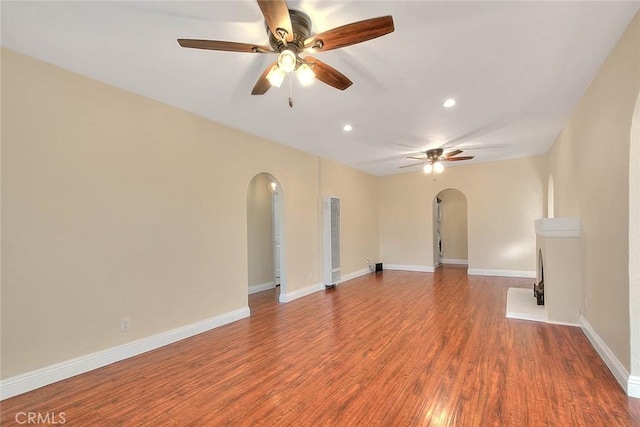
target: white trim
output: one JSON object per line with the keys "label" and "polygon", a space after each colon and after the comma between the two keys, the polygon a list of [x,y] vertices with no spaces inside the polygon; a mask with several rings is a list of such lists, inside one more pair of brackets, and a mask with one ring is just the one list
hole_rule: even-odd
{"label": "white trim", "polygon": [[486,269],[468,268],[467,273],[469,275],[489,276],[510,277],[532,278],[536,278],[536,271],[518,270],[512,270],[490,269]]}
{"label": "white trim", "polygon": [[631,376],[629,376],[627,393],[629,397],[638,398],[640,398],[640,376],[629,375]]}
{"label": "white trim", "polygon": [[248,293],[249,295],[267,290],[275,288],[275,281],[265,283],[256,285],[249,285],[248,288]]}
{"label": "white trim", "polygon": [[371,273],[373,272],[370,269],[366,268],[365,269],[359,270],[345,275],[340,279],[339,283],[345,282]]}
{"label": "white trim", "polygon": [[551,320],[547,320],[546,323],[558,325],[575,327],[579,327],[582,326],[578,323],[566,322]]}
{"label": "white trim", "polygon": [[[630,375],[614,354],[585,318],[581,314],[579,320],[582,330],[600,356],[616,379],[625,392],[625,393],[629,393],[628,383],[630,380]],[[635,388],[636,384],[634,384],[634,391],[638,391]],[[634,383],[636,378],[635,376]]]}
{"label": "white trim", "polygon": [[436,269],[432,266],[409,265],[389,264],[385,264],[382,268],[389,270],[415,271],[416,272],[426,272],[433,273]]}
{"label": "white trim", "polygon": [[318,291],[325,289],[325,286],[321,283],[315,284],[310,286],[287,293],[281,293],[279,297],[279,301],[285,303],[290,302],[294,300],[311,294]]}
{"label": "white trim", "polygon": [[466,259],[442,259],[441,263],[444,264],[451,264],[464,265],[468,265],[468,260]]}
{"label": "white trim", "polygon": [[82,356],[0,381],[0,399],[2,400],[75,376],[167,345],[250,316],[249,306],[165,332],[104,350]]}

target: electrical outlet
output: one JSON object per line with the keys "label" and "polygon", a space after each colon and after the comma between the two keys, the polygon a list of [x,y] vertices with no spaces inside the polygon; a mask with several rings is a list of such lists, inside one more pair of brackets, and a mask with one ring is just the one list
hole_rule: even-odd
{"label": "electrical outlet", "polygon": [[369,258],[366,258],[366,264],[369,265],[371,264],[371,262]]}
{"label": "electrical outlet", "polygon": [[126,332],[130,330],[130,318],[128,317],[123,317],[121,320],[121,332]]}

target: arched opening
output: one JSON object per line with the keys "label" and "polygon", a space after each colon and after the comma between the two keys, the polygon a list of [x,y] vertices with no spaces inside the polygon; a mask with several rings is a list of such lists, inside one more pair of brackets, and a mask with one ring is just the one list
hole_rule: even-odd
{"label": "arched opening", "polygon": [[434,254],[434,266],[439,266],[443,264],[449,264],[468,265],[468,238],[467,201],[465,195],[457,189],[446,189],[439,192],[433,200]]}
{"label": "arched opening", "polygon": [[553,176],[549,175],[548,181],[547,208],[547,218],[555,218],[555,202],[554,187],[554,183]]}
{"label": "arched opening", "polygon": [[277,299],[281,293],[286,293],[286,285],[283,252],[284,243],[283,230],[283,200],[282,187],[276,178],[267,173],[262,173],[255,176],[249,183],[247,193],[247,254],[248,276],[248,293],[251,294],[276,289],[275,296]]}

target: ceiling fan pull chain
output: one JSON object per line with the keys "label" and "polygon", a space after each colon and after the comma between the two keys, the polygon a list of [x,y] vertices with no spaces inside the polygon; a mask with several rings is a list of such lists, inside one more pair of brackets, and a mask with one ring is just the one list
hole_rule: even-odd
{"label": "ceiling fan pull chain", "polygon": [[292,73],[289,73],[289,96],[288,101],[290,109],[291,108],[293,107],[292,86]]}

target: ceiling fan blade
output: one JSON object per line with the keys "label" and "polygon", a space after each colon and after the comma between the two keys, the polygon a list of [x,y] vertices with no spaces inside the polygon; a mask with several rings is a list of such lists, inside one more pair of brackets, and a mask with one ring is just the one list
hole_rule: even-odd
{"label": "ceiling fan blade", "polygon": [[421,163],[417,163],[401,166],[399,167],[402,168],[411,167],[424,164],[423,162],[419,162]]}
{"label": "ceiling fan blade", "polygon": [[242,43],[224,41],[189,39],[177,39],[180,46],[187,48],[193,48],[211,50],[235,52],[260,53],[269,53],[274,52],[270,46],[266,46]]}
{"label": "ceiling fan blade", "polygon": [[464,151],[460,150],[455,150],[449,153],[447,153],[443,156],[446,158],[449,158],[457,155],[462,153]]}
{"label": "ceiling fan blade", "polygon": [[411,156],[407,156],[408,159],[421,160],[425,160],[428,158],[424,157],[419,157]]}
{"label": "ceiling fan blade", "polygon": [[303,59],[309,64],[317,79],[328,85],[340,90],[345,90],[354,83],[352,81],[337,70],[323,62],[311,57],[307,57]]}
{"label": "ceiling fan blade", "polygon": [[293,41],[293,31],[289,11],[285,0],[257,0],[259,6],[267,24],[271,32],[277,40],[281,40],[282,36],[278,29],[286,31],[286,41]]}
{"label": "ceiling fan blade", "polygon": [[270,89],[271,85],[269,81],[267,80],[267,76],[272,67],[278,63],[274,62],[268,66],[259,78],[256,83],[250,95],[262,95],[266,93]]}
{"label": "ceiling fan blade", "polygon": [[305,48],[312,48],[314,52],[319,51],[325,51],[339,48],[363,42],[385,35],[394,31],[394,25],[392,16],[385,16],[383,17],[373,18],[349,24],[326,31],[315,35],[305,40],[304,44]]}
{"label": "ceiling fan blade", "polygon": [[461,157],[452,157],[444,158],[444,160],[449,161],[456,161],[469,160],[474,158],[474,156],[463,156]]}

